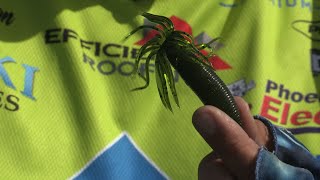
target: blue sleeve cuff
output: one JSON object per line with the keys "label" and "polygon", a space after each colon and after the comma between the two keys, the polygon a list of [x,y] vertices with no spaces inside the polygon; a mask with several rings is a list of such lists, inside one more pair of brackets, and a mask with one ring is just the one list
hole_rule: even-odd
{"label": "blue sleeve cuff", "polygon": [[[296,177],[293,179],[303,179],[307,178],[320,180],[320,161],[313,156],[308,149],[295,138],[290,132],[285,129],[280,128],[276,127],[269,121],[263,117],[259,116],[255,116],[255,119],[257,119],[264,123],[273,137],[274,150],[272,153],[268,152],[265,148],[261,148],[258,155],[256,169],[256,177],[260,179],[266,179],[263,176],[276,178],[278,176],[287,179],[290,177]],[[296,176],[298,172],[299,176]],[[277,174],[277,176],[274,175]]]}
{"label": "blue sleeve cuff", "polygon": [[269,179],[278,180],[288,180],[292,179],[307,180],[313,180],[314,178],[310,171],[306,170],[307,169],[292,166],[285,163],[281,161],[272,153],[268,151],[263,147],[261,147],[258,154],[257,163],[256,161],[255,178],[257,180],[271,180]]}

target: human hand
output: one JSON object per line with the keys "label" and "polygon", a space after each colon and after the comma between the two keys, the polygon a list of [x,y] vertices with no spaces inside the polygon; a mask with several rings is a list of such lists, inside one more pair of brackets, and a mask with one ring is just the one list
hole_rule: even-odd
{"label": "human hand", "polygon": [[215,150],[206,156],[201,162],[199,166],[199,179],[203,180],[210,179],[254,179],[254,173],[257,155],[260,146],[265,146],[267,149],[272,150],[272,137],[267,128],[261,121],[254,120],[251,114],[248,104],[240,97],[235,97],[235,100],[240,112],[240,117],[242,121],[242,129],[238,124],[222,111],[212,106],[204,106],[195,111],[192,119],[194,126],[207,143]]}

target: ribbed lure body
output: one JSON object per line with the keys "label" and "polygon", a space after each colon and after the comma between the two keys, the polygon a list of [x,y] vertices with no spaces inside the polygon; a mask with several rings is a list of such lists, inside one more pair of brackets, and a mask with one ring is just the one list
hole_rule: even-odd
{"label": "ribbed lure body", "polygon": [[231,93],[225,84],[218,76],[214,71],[212,67],[205,65],[201,63],[196,63],[190,59],[190,55],[178,53],[181,49],[176,49],[172,45],[171,48],[168,48],[167,51],[168,58],[173,66],[179,73],[182,78],[185,82],[193,91],[205,105],[210,105],[214,106],[218,108],[227,114],[239,124],[241,125],[240,116],[238,109],[236,105],[233,97]]}

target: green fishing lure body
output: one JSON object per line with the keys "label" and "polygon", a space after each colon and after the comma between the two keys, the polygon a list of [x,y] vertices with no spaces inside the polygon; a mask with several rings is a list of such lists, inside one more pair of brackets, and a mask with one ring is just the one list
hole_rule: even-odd
{"label": "green fishing lure body", "polygon": [[[147,13],[141,14],[150,21],[156,24],[155,26],[146,25],[140,26],[133,30],[126,38],[126,39],[139,30],[146,28],[154,29],[158,32],[157,35],[143,45],[140,49],[137,57],[135,61],[135,72],[147,82],[144,86],[133,89],[134,90],[140,90],[148,87],[150,81],[149,74],[149,68],[150,62],[155,56],[155,72],[157,87],[161,100],[165,107],[172,111],[172,109],[168,93],[168,88],[169,86],[175,102],[179,107],[179,103],[172,70],[171,65],[177,70],[182,78],[186,83],[195,93],[205,105],[211,105],[216,107],[223,111],[227,114],[239,124],[241,125],[239,112],[231,93],[223,81],[216,74],[208,59],[212,55],[212,48],[209,46],[215,39],[206,44],[195,45],[192,36],[185,32],[175,30],[173,24],[170,19],[166,17]],[[146,75],[144,77],[139,71],[139,66],[141,58],[146,55],[147,55],[145,66]],[[211,52],[207,57],[199,51],[205,48],[209,48]]]}

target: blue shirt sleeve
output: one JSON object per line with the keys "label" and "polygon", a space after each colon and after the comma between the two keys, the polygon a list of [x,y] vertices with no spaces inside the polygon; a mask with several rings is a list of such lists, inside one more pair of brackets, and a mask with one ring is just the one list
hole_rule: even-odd
{"label": "blue shirt sleeve", "polygon": [[279,128],[273,125],[268,120],[263,117],[259,116],[255,116],[255,118],[263,122],[267,127],[272,134],[273,137],[274,151],[270,152],[263,147],[260,148],[257,159],[255,174],[257,179],[261,180],[264,179],[313,179],[320,180],[320,160],[313,156],[307,148],[294,137],[292,133],[291,133],[285,129]]}

